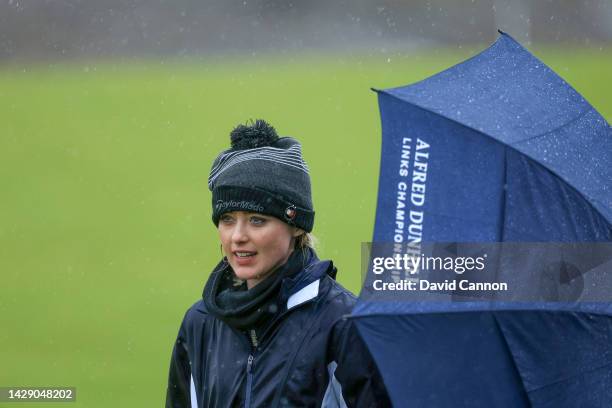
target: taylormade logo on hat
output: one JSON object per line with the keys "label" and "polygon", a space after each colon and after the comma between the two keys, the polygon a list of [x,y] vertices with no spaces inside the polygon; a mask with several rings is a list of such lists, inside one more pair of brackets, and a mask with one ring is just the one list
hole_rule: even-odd
{"label": "taylormade logo on hat", "polygon": [[239,201],[231,200],[228,201],[218,200],[215,206],[215,211],[222,211],[229,208],[238,209],[255,212],[264,212],[265,208],[257,203],[252,201],[247,201],[243,200]]}

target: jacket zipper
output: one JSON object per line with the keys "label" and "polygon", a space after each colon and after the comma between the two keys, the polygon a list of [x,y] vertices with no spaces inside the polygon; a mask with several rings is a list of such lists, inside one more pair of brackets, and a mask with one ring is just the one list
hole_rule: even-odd
{"label": "jacket zipper", "polygon": [[[248,357],[247,364],[247,383],[246,387],[245,408],[250,408],[251,404],[251,396],[253,376],[252,371],[252,367],[254,360],[259,344],[256,331],[254,329],[250,329],[248,335],[249,333],[249,338],[253,351]],[[317,298],[313,298],[289,310],[284,311],[279,317],[277,321],[279,321],[292,311],[295,309],[300,308],[309,303],[313,302]],[[285,378],[281,387],[283,389],[286,382],[286,378]],[[272,329],[273,325],[267,328],[265,333]],[[291,366],[293,366],[293,360],[292,358]]]}
{"label": "jacket zipper", "polygon": [[245,408],[250,408],[251,404],[251,392],[253,375],[252,374],[252,368],[254,357],[252,354],[248,356],[247,367],[247,382],[246,389]]}
{"label": "jacket zipper", "polygon": [[247,382],[246,387],[245,408],[250,408],[251,404],[251,399],[252,385],[253,379],[252,368],[254,360],[254,355],[257,350],[258,345],[258,341],[256,332],[253,328],[249,332],[250,338],[253,348],[253,352],[248,356],[247,365]]}

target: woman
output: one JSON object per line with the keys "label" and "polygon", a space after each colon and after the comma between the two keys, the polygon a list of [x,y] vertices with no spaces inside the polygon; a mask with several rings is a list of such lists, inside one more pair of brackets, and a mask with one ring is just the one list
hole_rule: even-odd
{"label": "woman", "polygon": [[249,125],[239,125],[230,135],[232,147],[219,155],[212,166],[208,182],[213,198],[213,221],[218,229],[222,250],[225,256],[212,272],[204,288],[203,297],[188,310],[181,325],[171,361],[166,407],[203,407],[390,406],[379,373],[351,321],[345,318],[355,304],[355,297],[335,281],[336,270],[331,261],[320,261],[313,250],[309,233],[313,227],[314,217],[308,168],[302,158],[300,144],[294,138],[278,137],[274,129],[264,121],[259,120]]}

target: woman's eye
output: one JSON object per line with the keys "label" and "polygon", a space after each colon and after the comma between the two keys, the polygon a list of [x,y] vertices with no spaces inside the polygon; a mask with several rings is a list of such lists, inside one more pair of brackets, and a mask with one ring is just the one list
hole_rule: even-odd
{"label": "woman's eye", "polygon": [[261,225],[265,223],[267,221],[263,218],[259,217],[251,217],[250,220],[251,223],[255,225]]}
{"label": "woman's eye", "polygon": [[228,223],[232,222],[232,217],[225,215],[220,217],[220,221],[224,223]]}

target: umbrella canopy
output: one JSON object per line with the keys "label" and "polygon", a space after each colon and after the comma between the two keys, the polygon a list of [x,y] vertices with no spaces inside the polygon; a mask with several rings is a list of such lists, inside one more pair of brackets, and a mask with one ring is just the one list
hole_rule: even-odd
{"label": "umbrella canopy", "polygon": [[[609,125],[580,94],[508,35],[502,33],[497,41],[479,55],[419,83],[378,92],[383,138],[374,242],[399,244],[431,242],[612,242],[612,133]],[[612,406],[612,308],[609,303],[580,304],[475,302],[391,302],[363,296],[352,314],[382,373],[392,401],[397,406],[543,407]]]}
{"label": "umbrella canopy", "polygon": [[587,101],[549,68],[503,32],[498,40],[484,52],[445,71],[412,85],[378,92],[382,123],[383,141],[379,192],[374,241],[388,241],[394,238],[388,234],[396,229],[393,215],[397,209],[397,184],[406,178],[400,174],[401,156],[423,173],[417,181],[427,187],[412,203],[425,212],[422,236],[416,228],[409,235],[420,237],[424,241],[610,241],[612,237],[612,143],[609,124]]}

